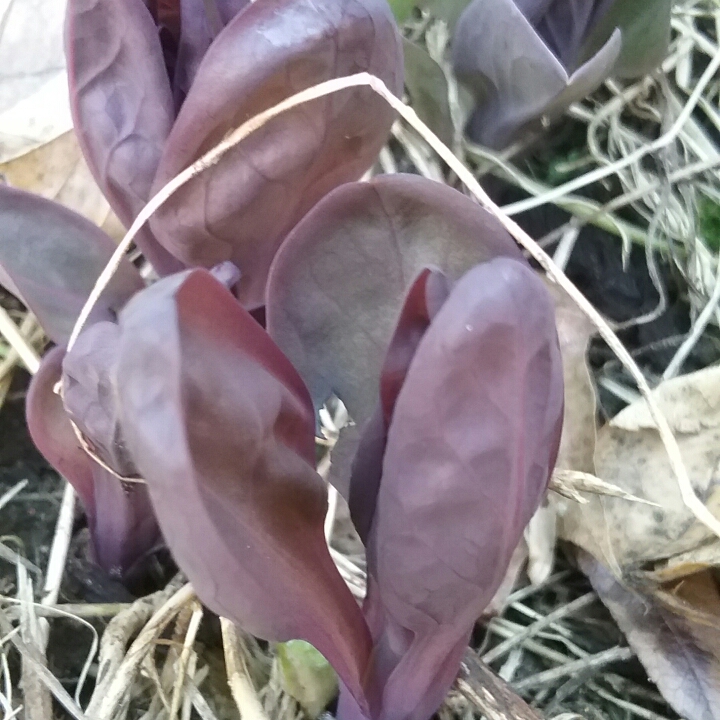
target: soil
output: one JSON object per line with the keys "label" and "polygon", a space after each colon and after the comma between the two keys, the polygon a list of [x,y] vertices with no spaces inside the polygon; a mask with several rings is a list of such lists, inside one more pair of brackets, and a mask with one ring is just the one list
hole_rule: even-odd
{"label": "soil", "polygon": [[[0,494],[8,491],[21,481],[27,480],[26,488],[0,511],[0,525],[6,543],[19,546],[18,550],[40,569],[46,565],[62,494],[62,485],[56,472],[52,470],[35,448],[27,432],[24,409],[25,395],[29,377],[24,371],[16,369],[12,386],[0,412]],[[4,595],[15,595],[15,567],[4,562],[0,578],[0,587]]]}
{"label": "soil", "polygon": [[[62,479],[48,464],[36,449],[28,433],[25,418],[25,395],[30,378],[26,372],[17,367],[10,391],[0,412],[0,495],[24,480],[28,481],[26,487],[0,510],[0,525],[3,541],[43,571],[47,564],[64,487]],[[134,599],[123,587],[100,571],[88,557],[83,515],[78,510],[73,541],[60,594],[60,602],[126,602]],[[73,694],[92,641],[91,631],[70,619],[54,619],[51,624],[51,634],[47,653],[49,669]],[[10,597],[16,596],[16,570],[11,563],[4,561],[0,564],[0,594]],[[43,577],[33,577],[37,598],[40,594]],[[11,671],[16,678],[19,669],[15,657],[11,654]],[[93,621],[96,631],[102,632],[104,621]]]}

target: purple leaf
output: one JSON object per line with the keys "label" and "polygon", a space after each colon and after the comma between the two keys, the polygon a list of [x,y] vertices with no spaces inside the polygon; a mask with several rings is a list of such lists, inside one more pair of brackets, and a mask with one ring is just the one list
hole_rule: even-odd
{"label": "purple leaf", "polygon": [[441,271],[425,267],[420,273],[408,290],[395,331],[390,341],[381,373],[380,393],[384,422],[389,427],[398,395],[403,385],[410,365],[420,342],[431,322],[450,294],[450,287],[446,277]]}
{"label": "purple leaf", "polygon": [[690,574],[679,578],[667,589],[657,586],[637,572],[640,581],[630,582],[630,577],[620,578],[585,551],[578,550],[578,563],[602,601],[609,610],[648,674],[668,702],[679,715],[690,720],[718,720],[720,716],[720,663],[718,656],[720,633],[718,626],[718,604],[720,597],[713,567],[699,563],[694,566],[695,573],[689,572],[693,565],[689,561],[685,566]]}
{"label": "purple leaf", "polygon": [[[0,273],[11,281],[11,288],[37,317],[51,339],[61,345],[66,342],[83,305],[115,248],[111,239],[97,227],[69,209],[35,195],[0,185]],[[89,322],[113,319],[128,298],[144,286],[140,276],[128,261],[124,260],[94,309]]]}
{"label": "purple leaf", "polygon": [[251,0],[181,0],[182,25],[178,53],[178,63],[173,82],[176,96],[184,100],[191,86],[202,58],[211,44],[223,28],[242,10],[249,4]]}
{"label": "purple leaf", "polygon": [[125,481],[93,462],[93,473],[95,506],[93,513],[86,509],[96,562],[113,577],[128,581],[136,579],[145,570],[143,563],[151,553],[160,547],[163,541],[147,487],[142,481],[136,482]]}
{"label": "purple leaf", "polygon": [[457,24],[452,46],[453,65],[457,76],[474,94],[477,105],[467,130],[473,139],[490,147],[502,148],[527,130],[540,130],[542,118],[554,120],[573,102],[587,95],[611,74],[622,45],[620,31],[612,32],[601,47],[579,69],[573,65],[591,17],[592,0],[572,0],[570,14],[567,2],[547,4],[522,2],[514,0],[473,0],[464,11]]}
{"label": "purple leaf", "polygon": [[235,16],[251,3],[251,0],[214,0],[223,26],[228,24]]}
{"label": "purple leaf", "polygon": [[65,350],[59,347],[55,347],[45,354],[38,370],[31,380],[26,400],[26,412],[28,428],[33,441],[47,461],[72,484],[86,510],[94,509],[94,487],[91,459],[82,447],[74,431],[64,408],[62,398],[54,389],[61,378],[63,360],[65,356]]}
{"label": "purple leaf", "polygon": [[410,175],[376,177],[371,182],[349,184],[335,190],[315,206],[288,237],[275,259],[268,284],[267,305],[268,331],[302,375],[318,407],[334,392],[345,404],[356,423],[361,426],[373,413],[379,396],[379,379],[384,358],[410,284],[424,267],[439,267],[452,283],[473,266],[496,256],[523,257],[514,242],[497,220],[470,199],[445,185]]}
{"label": "purple leaf", "polygon": [[101,567],[111,574],[122,579],[128,577],[147,554],[158,545],[161,539],[145,485],[122,482],[91,459],[81,445],[63,405],[62,397],[53,390],[60,379],[65,350],[56,347],[44,356],[39,370],[33,378],[28,392],[26,409],[28,426],[32,439],[47,461],[72,484],[79,497],[87,516],[95,559]]}
{"label": "purple leaf", "polygon": [[[129,226],[148,199],[163,146],[174,120],[174,106],[158,31],[152,16],[142,0],[68,0],[66,48],[74,124],[86,161],[113,209],[125,226]],[[147,229],[143,229],[136,240],[150,262],[162,274],[180,269],[182,265],[158,244]]]}
{"label": "purple leaf", "polygon": [[117,386],[120,393],[123,427],[131,453],[148,485],[163,533],[174,556],[204,601],[212,610],[239,623],[244,629],[268,640],[306,639],[323,652],[360,702],[371,641],[358,607],[331,561],[322,531],[327,503],[324,483],[314,470],[314,415],[309,396],[298,374],[256,321],[238,303],[234,297],[206,271],[198,270],[161,281],[136,297],[121,314],[121,344]]}
{"label": "purple leaf", "polygon": [[390,425],[396,401],[419,343],[433,318],[449,294],[447,280],[441,272],[425,267],[414,281],[407,293],[397,326],[390,342],[381,373],[380,382],[380,403],[363,428],[355,456],[350,468],[348,499],[352,520],[363,542],[367,542],[381,480],[383,458],[386,446],[388,429]]}
{"label": "purple leaf", "polygon": [[108,321],[95,324],[83,331],[63,362],[63,396],[66,411],[91,444],[94,452],[121,477],[133,477],[137,475],[137,471],[127,451],[120,426],[115,387],[115,376],[120,340],[120,331],[117,324]]}
{"label": "purple leaf", "polygon": [[615,0],[552,0],[546,3],[542,13],[531,16],[522,9],[522,2],[516,2],[548,47],[563,65],[571,71],[577,67],[580,48],[599,17],[603,16]]}
{"label": "purple leaf", "polygon": [[462,650],[476,620],[496,592],[525,527],[545,493],[559,444],[563,407],[563,376],[552,301],[540,280],[524,262],[499,257],[472,269],[459,281],[421,339],[394,408],[368,550],[369,587],[365,613],[375,640],[374,668],[379,682],[384,683],[381,719],[404,717],[427,718],[438,708],[458,669]]}
{"label": "purple leaf", "polygon": [[[212,166],[183,186],[156,214],[150,224],[159,241],[186,264],[208,267],[231,259],[243,272],[238,291],[241,301],[249,308],[262,304],[268,267],[283,237],[318,200],[339,184],[359,178],[372,163],[386,139],[395,113],[370,88],[352,88],[291,110],[263,126]],[[309,4],[292,0],[264,0],[248,6],[227,25],[207,51],[165,146],[154,187],[156,190],[218,143],[231,129],[291,95],[323,81],[363,71],[379,75],[398,96],[402,91],[402,45],[386,0],[317,0]]]}

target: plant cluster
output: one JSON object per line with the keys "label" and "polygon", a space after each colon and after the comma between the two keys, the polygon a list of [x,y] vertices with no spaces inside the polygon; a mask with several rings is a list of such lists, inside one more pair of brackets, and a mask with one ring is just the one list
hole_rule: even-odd
{"label": "plant cluster", "polygon": [[[139,247],[159,278],[148,285],[128,258],[122,261],[71,348],[67,343],[81,308],[115,248],[111,238],[73,212],[44,199],[0,185],[0,280],[36,314],[55,346],[45,355],[27,396],[28,424],[38,448],[77,490],[87,516],[97,563],[128,583],[141,572],[148,554],[165,543],[207,607],[267,641],[306,639],[324,654],[341,678],[340,719],[425,720],[436,710],[454,679],[475,621],[496,593],[525,527],[543,498],[559,445],[563,411],[562,371],[552,299],[511,238],[494,217],[454,188],[402,173],[358,183],[389,135],[394,113],[367,87],[351,87],[288,111],[269,121],[175,192],[137,236]],[[305,88],[362,71],[378,75],[397,96],[403,89],[402,41],[385,0],[69,0],[67,49],[74,117],[84,156],[118,217],[129,226],[151,196],[243,122]],[[502,145],[536,119],[600,82],[623,59],[625,22],[613,2],[473,0],[459,20],[454,41],[455,66],[482,93],[472,125],[486,142]],[[316,412],[333,396],[343,401],[354,423],[344,429],[333,456],[332,480],[346,499],[367,553],[368,593],[359,608],[331,560],[323,532],[327,485],[316,472]]]}

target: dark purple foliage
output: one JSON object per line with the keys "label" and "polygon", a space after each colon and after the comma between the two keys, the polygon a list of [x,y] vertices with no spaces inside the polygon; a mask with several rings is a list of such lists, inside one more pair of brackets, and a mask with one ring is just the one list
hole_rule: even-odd
{"label": "dark purple foliage", "polygon": [[[502,148],[525,131],[540,129],[542,118],[555,119],[573,102],[586,96],[610,75],[621,50],[621,35],[618,30],[593,57],[579,67],[573,65],[588,15],[581,10],[593,5],[592,0],[572,0],[573,12],[568,12],[567,2],[559,3],[546,0],[473,0],[458,20],[453,41],[453,62],[456,75],[475,95],[477,105],[468,127],[470,138],[494,148]],[[562,14],[545,17],[556,5]],[[541,34],[542,27],[547,37]]]}
{"label": "dark purple foliage", "polygon": [[[524,529],[542,499],[559,444],[562,415],[562,367],[554,326],[554,307],[541,282],[524,263],[500,257],[471,269],[456,285],[420,340],[393,408],[382,464],[382,475],[368,541],[368,593],[364,609],[375,642],[374,665],[376,683],[382,687],[381,718],[427,718],[437,709],[454,678],[474,624],[495,593]],[[351,493],[364,478],[352,476]]]}
{"label": "dark purple foliage", "polygon": [[493,148],[501,148],[526,132],[540,130],[543,122],[555,120],[572,103],[588,95],[613,73],[629,77],[639,76],[650,71],[663,59],[669,40],[672,0],[649,0],[641,3],[628,0],[472,0],[458,20],[452,43],[453,62],[456,75],[475,95],[476,107],[467,129],[471,138]]}
{"label": "dark purple foliage", "polygon": [[[217,164],[179,190],[150,223],[161,243],[188,265],[210,266],[230,259],[241,269],[240,298],[250,307],[263,303],[266,272],[281,241],[294,224],[324,195],[339,184],[359,177],[372,163],[385,140],[395,113],[370,88],[355,88],[306,104],[272,121],[227,154]],[[328,79],[365,71],[381,76],[397,95],[403,90],[401,49],[392,16],[385,0],[325,0],[313,3],[265,0],[247,8],[227,26],[207,51],[168,140],[157,172],[155,190],[217,143],[232,128],[288,96]]]}
{"label": "dark purple foliage", "polygon": [[[125,580],[130,579],[146,557],[162,541],[150,502],[146,484],[122,481],[91,458],[83,448],[71,424],[61,396],[55,390],[56,384],[61,380],[63,360],[66,356],[63,348],[55,347],[43,359],[40,369],[32,379],[27,398],[27,422],[33,440],[46,459],[74,486],[86,513],[95,559],[108,573]],[[88,440],[92,442],[93,436],[89,435]]]}
{"label": "dark purple foliage", "polygon": [[[164,540],[208,607],[268,641],[302,638],[315,645],[336,669],[341,681],[339,720],[428,720],[456,676],[473,624],[496,592],[526,524],[542,499],[557,454],[563,406],[562,373],[552,300],[498,220],[460,192],[419,177],[399,175],[343,185],[364,173],[387,136],[394,115],[368,88],[355,88],[308,104],[277,118],[187,184],[156,215],[137,241],[163,278],[146,288],[134,267],[124,260],[74,345],[65,351],[70,329],[114,246],[108,237],[74,214],[46,201],[0,187],[0,280],[35,311],[59,346],[47,353],[28,393],[28,425],[41,452],[74,485],[85,507],[98,563],[124,580]],[[378,75],[398,94],[402,89],[401,41],[384,0],[69,0],[68,44],[75,118],[87,160],[123,222],[131,223],[151,194],[247,119],[296,92],[324,80],[365,70]],[[326,486],[315,470],[316,409],[333,394],[344,401],[356,425],[342,436],[332,460],[368,554],[368,594],[360,609],[335,567],[325,542]],[[567,52],[581,52],[545,3],[517,2],[543,12],[548,44],[568,39]],[[578,28],[592,16],[572,16]]]}
{"label": "dark purple foliage", "polygon": [[[386,0],[265,0],[250,5],[246,0],[167,0],[145,4],[142,0],[69,0],[67,45],[75,123],[88,163],[120,219],[129,225],[152,193],[200,157],[243,122],[293,94],[325,80],[364,71],[380,76],[396,94],[402,94],[402,45]],[[370,166],[387,137],[394,115],[385,102],[367,88],[353,88],[305,105],[274,119],[178,191],[160,210],[138,237],[138,244],[161,275],[188,266],[208,267],[230,259],[242,270],[237,295],[250,308],[262,305],[267,268],[286,233],[323,195],[341,183],[356,179]]]}
{"label": "dark purple foliage", "polygon": [[[368,593],[363,609],[375,644],[366,694],[373,719],[427,718],[437,709],[456,674],[475,621],[498,588],[522,532],[543,496],[559,443],[563,403],[562,370],[551,298],[496,220],[458,192],[418,177],[390,176],[339,188],[315,207],[290,235],[274,262],[268,289],[268,330],[301,371],[319,404],[332,392],[345,401],[359,428],[345,442],[342,485],[347,485],[352,516],[368,550]],[[363,713],[350,696],[342,696],[339,717],[361,717]]]}
{"label": "dark purple foliage", "polygon": [[[36,316],[51,339],[62,344],[67,341],[75,321],[98,276],[110,258],[115,246],[112,240],[96,226],[70,210],[40,197],[0,184],[0,282],[21,299]],[[120,308],[132,294],[144,286],[134,266],[124,260],[94,309],[90,322],[113,319]]]}
{"label": "dark purple foliage", "polygon": [[[276,642],[300,637],[314,644],[336,668],[341,680],[340,720],[425,720],[437,709],[455,676],[474,623],[496,591],[527,522],[542,499],[557,451],[562,413],[562,375],[552,300],[505,230],[491,215],[457,191],[418,177],[398,175],[340,187],[320,201],[287,238],[272,268],[266,306],[269,333],[231,292],[243,278],[232,263],[173,274],[144,289],[135,268],[125,263],[71,350],[58,347],[46,355],[28,394],[28,424],[40,451],[75,485],[86,510],[98,563],[125,580],[163,537],[206,605],[259,636]],[[39,275],[59,252],[58,277],[49,287],[72,288],[72,301],[52,308],[63,341],[112,246],[103,234],[52,203],[7,190],[7,217],[19,217],[0,243],[0,267],[33,307],[44,308]],[[361,611],[333,564],[325,540],[326,488],[315,470],[315,408],[306,381],[319,405],[333,392],[346,402],[359,431],[345,438],[345,483],[353,518],[368,551],[368,593]],[[19,263],[11,251],[19,242],[33,262]],[[43,219],[37,230],[30,229],[30,212]]]}
{"label": "dark purple foliage", "polygon": [[345,404],[356,423],[363,424],[375,409],[382,363],[409,286],[426,266],[441,269],[452,283],[474,265],[499,255],[522,259],[522,253],[497,220],[470,199],[448,187],[417,176],[399,175],[379,176],[366,183],[353,183],[340,187],[318,203],[294,229],[275,258],[268,283],[267,329],[304,378],[318,407],[334,392]]}
{"label": "dark purple foliage", "polygon": [[[89,317],[89,326],[67,358],[61,346],[53,349],[43,359],[40,370],[32,380],[27,402],[28,424],[34,441],[47,460],[73,484],[87,513],[96,559],[106,570],[124,578],[161,539],[144,484],[122,482],[87,455],[73,429],[60,395],[53,391],[65,365],[64,385],[72,416],[101,460],[122,477],[133,474],[118,442],[112,420],[113,405],[109,380],[114,350],[113,322],[124,303],[144,286],[139,274],[125,259]],[[90,222],[62,206],[31,194],[0,185],[0,280],[33,311],[52,340],[64,346],[79,313],[99,275],[116,247],[110,238]]]}
{"label": "dark purple foliage", "polygon": [[314,469],[314,414],[309,394],[295,370],[262,329],[225,288],[203,270],[166,279],[135,297],[121,314],[121,340],[117,386],[120,393],[123,425],[131,452],[148,483],[163,533],[176,559],[210,609],[241,624],[243,628],[268,640],[304,639],[314,644],[331,662],[360,702],[371,641],[359,609],[330,559],[322,530],[327,506],[325,485]]}
{"label": "dark purple foliage", "polygon": [[[142,0],[68,0],[66,41],[74,126],[88,166],[121,222],[128,227],[147,201],[163,147],[174,121],[175,112],[158,33],[152,17]],[[183,266],[160,246],[145,227],[136,240],[147,258],[161,274],[178,270]]]}
{"label": "dark purple foliage", "polygon": [[431,321],[448,296],[449,286],[447,279],[441,271],[424,268],[408,290],[395,331],[390,341],[380,375],[380,401],[362,429],[358,446],[349,473],[348,500],[353,522],[363,542],[367,543],[375,510],[377,495],[382,475],[382,463],[387,440],[387,434],[393,415],[395,404],[418,346]]}

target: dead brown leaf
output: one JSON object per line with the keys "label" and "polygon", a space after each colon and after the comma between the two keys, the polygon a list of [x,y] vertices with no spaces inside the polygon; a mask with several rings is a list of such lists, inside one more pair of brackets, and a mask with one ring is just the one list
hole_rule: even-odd
{"label": "dead brown leaf", "polygon": [[588,346],[591,338],[595,333],[595,327],[568,296],[556,285],[547,283],[548,288],[555,301],[556,320],[563,361],[565,389],[565,406],[563,430],[557,465],[559,469],[595,473],[593,460],[596,435],[596,400],[594,384],[586,360]]}
{"label": "dead brown leaf", "polygon": [[96,184],[84,159],[73,131],[65,133],[51,141],[16,158],[0,165],[0,173],[9,185],[37,194],[60,203],[83,215],[103,229],[116,239],[120,239],[124,234],[124,229],[111,210],[109,204]]}
{"label": "dead brown leaf", "polygon": [[[638,504],[619,498],[592,496],[586,505],[563,504],[559,535],[583,548],[617,572],[630,565],[665,559],[694,550],[713,539],[713,535],[685,506],[658,433],[643,399],[626,408],[598,433],[595,458],[596,474],[602,479],[637,497],[656,503],[659,507]],[[655,391],[656,398],[675,432],[683,458],[696,492],[716,516],[720,512],[720,368],[709,368],[661,384]]]}
{"label": "dead brown leaf", "polygon": [[720,594],[717,571],[708,569],[662,586],[646,586],[642,576],[620,581],[603,565],[586,553],[580,553],[580,563],[601,599],[610,611],[651,678],[674,709],[688,720],[720,720]]}
{"label": "dead brown leaf", "polygon": [[[626,493],[658,505],[639,504],[620,497],[590,495],[585,505],[562,501],[559,528],[560,536],[580,547],[580,564],[660,691],[676,711],[690,720],[720,720],[720,541],[686,509],[657,430],[644,399],[631,404],[598,432],[595,456],[596,476]],[[654,392],[657,401],[672,427],[696,493],[716,516],[720,510],[720,368],[710,368],[662,383]]]}
{"label": "dead brown leaf", "polygon": [[63,37],[66,0],[0,0],[0,64],[2,79],[0,83],[0,177],[10,185],[56,201],[83,215],[118,239],[124,235],[123,228],[111,212],[107,202],[97,186],[83,158],[72,129]]}

